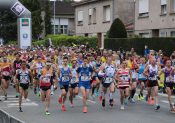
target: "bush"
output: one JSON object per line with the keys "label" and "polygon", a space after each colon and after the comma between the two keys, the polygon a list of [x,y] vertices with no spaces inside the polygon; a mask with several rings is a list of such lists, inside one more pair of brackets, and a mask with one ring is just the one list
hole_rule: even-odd
{"label": "bush", "polygon": [[106,49],[119,50],[120,46],[121,47],[125,50],[131,50],[129,49],[134,48],[137,53],[141,55],[145,54],[144,53],[144,48],[146,44],[150,50],[151,49],[152,49],[157,51],[161,49],[165,54],[170,55],[175,49],[175,38],[131,38],[125,39],[127,38],[123,39],[112,39],[106,38],[104,44],[106,45],[104,45]]}
{"label": "bush", "polygon": [[[39,46],[41,45],[48,46],[48,42],[50,37],[52,41],[52,44],[55,46],[73,46],[74,44],[77,45],[84,45],[88,44],[89,47],[96,48],[97,44],[97,38],[95,37],[91,37],[75,36],[59,35],[49,35],[43,40],[33,41],[32,44],[34,46],[39,45]],[[9,44],[13,44],[16,43],[17,45],[17,41],[12,41],[14,42],[9,42]]]}
{"label": "bush", "polygon": [[49,35],[45,38],[46,42],[49,40],[50,37],[54,46],[64,46],[62,45],[67,46],[72,46],[73,44],[78,45],[84,45],[89,44],[90,47],[96,47],[97,45],[97,38],[95,37],[91,37],[75,36],[59,35]]}
{"label": "bush", "polygon": [[115,19],[110,28],[109,32],[107,34],[109,39],[110,38],[127,38],[127,33],[125,27],[125,26],[122,21],[118,18],[116,19]]}

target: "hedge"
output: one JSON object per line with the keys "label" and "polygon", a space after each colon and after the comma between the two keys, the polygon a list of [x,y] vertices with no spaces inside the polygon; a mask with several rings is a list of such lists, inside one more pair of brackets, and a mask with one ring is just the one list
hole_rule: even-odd
{"label": "hedge", "polygon": [[38,41],[33,42],[33,45],[45,45],[45,47],[48,43],[49,38],[51,38],[52,42],[54,46],[72,46],[73,44],[78,45],[86,45],[88,43],[90,47],[94,47],[94,49],[97,45],[97,38],[95,37],[91,37],[75,36],[59,35],[48,35],[44,40]]}
{"label": "hedge", "polygon": [[144,53],[144,48],[146,44],[150,50],[151,49],[152,49],[157,51],[161,49],[166,55],[170,55],[175,49],[175,38],[135,38],[119,39],[112,39],[106,38],[104,44],[105,49],[119,50],[121,46],[124,50],[131,50],[129,49],[134,48],[137,53],[141,55],[145,54]]}

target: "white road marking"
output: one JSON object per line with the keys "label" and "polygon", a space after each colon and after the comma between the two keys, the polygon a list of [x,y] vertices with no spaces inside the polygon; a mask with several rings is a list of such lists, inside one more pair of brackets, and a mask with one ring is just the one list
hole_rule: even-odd
{"label": "white road marking", "polygon": [[[96,104],[96,102],[88,99],[87,101],[91,103]],[[84,98],[78,95],[77,97],[81,99],[82,99]]]}
{"label": "white road marking", "polygon": [[[7,98],[16,98],[16,95],[7,95]],[[0,98],[4,98],[4,96],[0,96]]]}
{"label": "white road marking", "polygon": [[161,102],[168,104],[169,104],[169,101],[165,100],[161,100]]}
{"label": "white road marking", "polygon": [[[22,103],[22,106],[38,106],[38,104],[33,102],[29,102],[25,103]],[[8,107],[18,107],[20,105],[17,103],[13,103],[11,104],[7,104]]]}

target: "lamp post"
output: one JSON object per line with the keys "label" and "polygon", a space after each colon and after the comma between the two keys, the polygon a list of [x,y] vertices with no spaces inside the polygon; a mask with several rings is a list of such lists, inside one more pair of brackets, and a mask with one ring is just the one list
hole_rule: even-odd
{"label": "lamp post", "polygon": [[54,0],[54,36],[55,34],[55,4],[56,0]]}

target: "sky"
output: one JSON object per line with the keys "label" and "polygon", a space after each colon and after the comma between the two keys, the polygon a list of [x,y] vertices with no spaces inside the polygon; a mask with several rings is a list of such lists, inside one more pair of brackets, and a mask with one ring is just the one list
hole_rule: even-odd
{"label": "sky", "polygon": [[[76,1],[82,1],[80,0],[73,0]],[[54,0],[49,0],[52,1],[56,1]]]}

